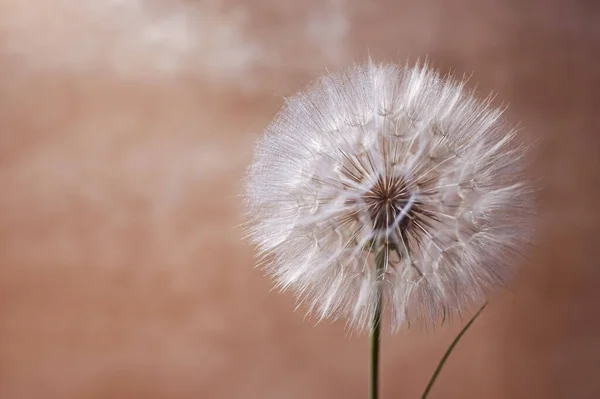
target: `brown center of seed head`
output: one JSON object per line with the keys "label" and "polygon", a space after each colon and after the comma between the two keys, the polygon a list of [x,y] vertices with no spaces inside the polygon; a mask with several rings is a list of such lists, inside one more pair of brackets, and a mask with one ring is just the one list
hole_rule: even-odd
{"label": "brown center of seed head", "polygon": [[406,183],[402,178],[379,176],[378,181],[362,196],[375,230],[389,230],[386,238],[391,239],[393,243],[398,237],[402,237],[410,226],[412,214],[415,210],[411,209],[406,210],[404,217],[399,217],[405,207],[409,206],[410,194]]}

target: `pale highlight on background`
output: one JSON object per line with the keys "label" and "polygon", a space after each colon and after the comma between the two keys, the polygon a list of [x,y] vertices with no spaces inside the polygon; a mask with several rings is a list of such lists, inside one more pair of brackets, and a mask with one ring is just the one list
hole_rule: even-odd
{"label": "pale highlight on background", "polygon": [[[0,398],[331,398],[364,398],[367,386],[367,355],[365,338],[347,336],[342,322],[317,326],[295,310],[292,296],[271,293],[271,282],[254,269],[251,249],[240,244],[240,181],[258,135],[287,97],[327,69],[336,70],[369,56],[380,61],[402,62],[428,57],[435,67],[470,77],[484,94],[495,89],[499,103],[511,103],[508,117],[539,143],[531,175],[541,179],[538,244],[510,291],[500,291],[457,349],[434,388],[430,398],[597,398],[600,386],[594,374],[599,360],[600,323],[594,317],[600,301],[598,286],[600,172],[597,97],[600,38],[597,7],[589,2],[531,1],[439,1],[222,1],[161,0],[104,2],[57,0],[50,2],[0,0]],[[416,397],[423,389],[436,361],[463,323],[457,319],[433,332],[416,330],[383,338],[382,397]]]}

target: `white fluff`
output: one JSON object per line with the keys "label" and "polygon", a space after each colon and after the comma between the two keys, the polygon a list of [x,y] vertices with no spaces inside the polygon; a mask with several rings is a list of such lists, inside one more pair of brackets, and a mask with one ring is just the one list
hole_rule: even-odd
{"label": "white fluff", "polygon": [[[351,327],[361,330],[367,328],[375,310],[378,285],[383,289],[384,312],[391,320],[392,329],[396,329],[411,317],[432,322],[484,299],[488,287],[505,284],[531,232],[531,195],[523,173],[523,157],[526,151],[513,129],[506,125],[499,110],[465,92],[464,83],[442,78],[426,66],[404,67],[368,64],[325,76],[306,90],[289,99],[258,143],[254,161],[248,171],[245,194],[250,221],[248,232],[265,269],[283,289],[291,289],[322,318],[347,317]],[[385,272],[378,277],[374,263],[374,253],[386,250]]]}

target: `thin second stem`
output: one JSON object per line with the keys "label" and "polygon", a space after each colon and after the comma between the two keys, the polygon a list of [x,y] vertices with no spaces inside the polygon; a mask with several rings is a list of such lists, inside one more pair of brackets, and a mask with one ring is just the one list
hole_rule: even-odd
{"label": "thin second stem", "polygon": [[482,305],[482,306],[474,315],[469,321],[463,328],[455,338],[449,347],[440,361],[431,378],[424,392],[421,397],[421,399],[426,399],[429,393],[441,370],[459,341],[483,310],[487,304],[487,302]]}

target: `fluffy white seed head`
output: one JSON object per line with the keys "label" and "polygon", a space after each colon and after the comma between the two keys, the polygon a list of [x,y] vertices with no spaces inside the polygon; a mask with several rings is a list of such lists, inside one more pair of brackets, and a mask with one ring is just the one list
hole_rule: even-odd
{"label": "fluffy white seed head", "polygon": [[[382,289],[385,313],[394,330],[412,317],[432,322],[483,299],[488,287],[505,284],[530,234],[531,195],[523,173],[525,148],[512,129],[501,119],[502,112],[465,91],[463,82],[443,78],[426,66],[402,67],[369,63],[323,77],[305,91],[289,99],[258,143],[253,164],[249,167],[245,194],[249,219],[248,236],[256,246],[263,266],[281,288],[294,290],[300,299],[322,318],[346,317],[353,328],[365,329],[374,315],[378,288]],[[384,250],[385,268],[383,273],[376,272],[374,256]]]}

